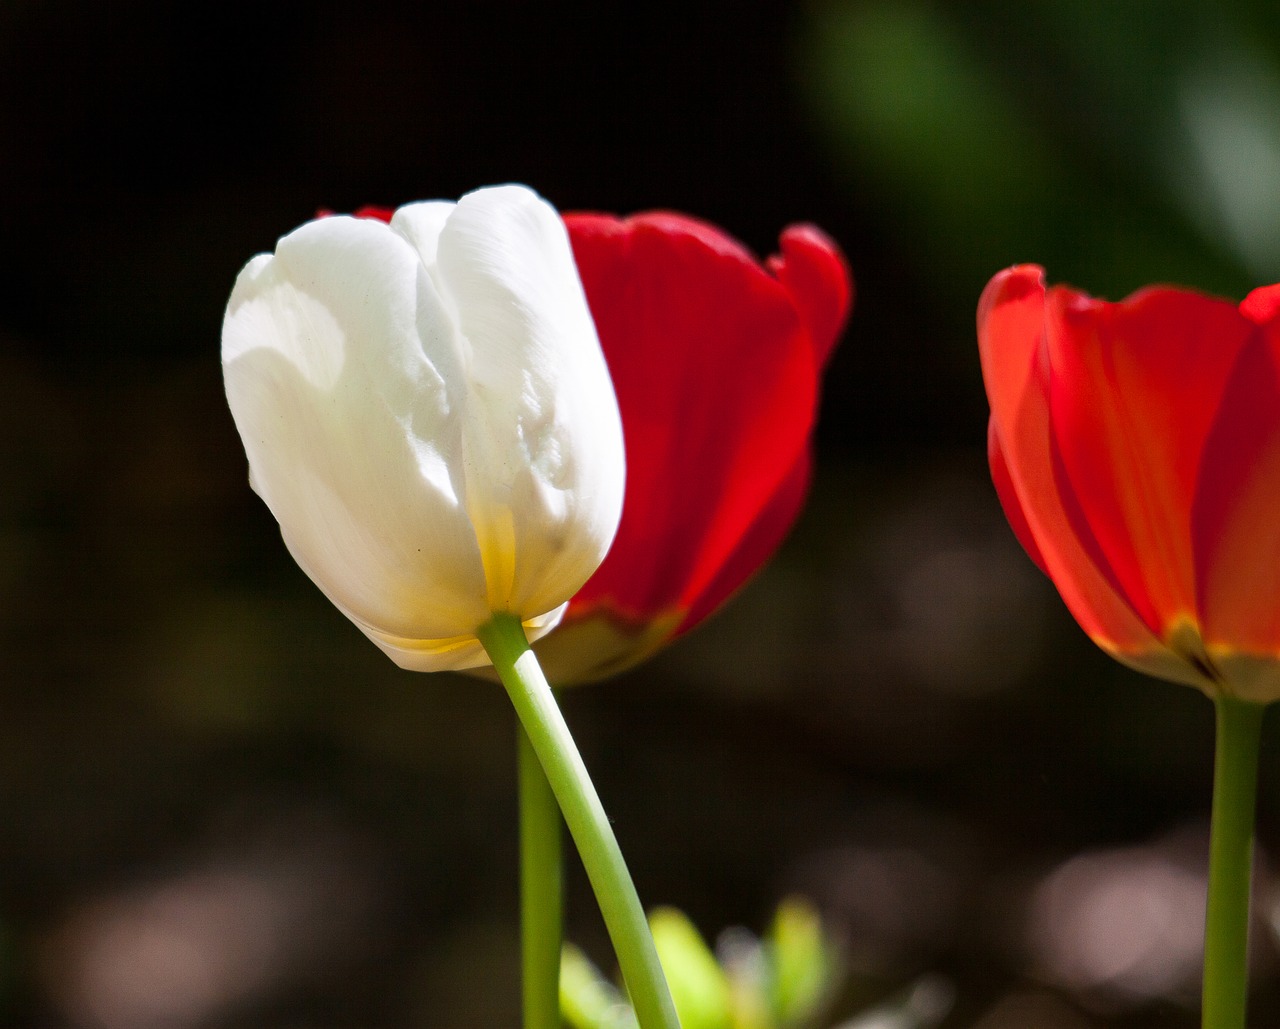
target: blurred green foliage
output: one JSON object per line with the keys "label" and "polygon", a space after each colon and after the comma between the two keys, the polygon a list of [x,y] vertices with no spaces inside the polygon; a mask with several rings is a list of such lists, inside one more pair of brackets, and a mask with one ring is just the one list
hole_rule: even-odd
{"label": "blurred green foliage", "polygon": [[[848,974],[841,950],[828,933],[813,905],[795,897],[782,901],[763,939],[738,926],[722,934],[714,952],[686,915],[670,906],[653,911],[650,924],[683,1029],[801,1029],[830,1024],[832,1002]],[[570,944],[564,948],[561,982],[562,1014],[572,1029],[635,1029],[636,1021],[622,991],[606,980],[579,948]],[[934,988],[924,1000],[920,991],[912,991],[850,1021],[841,1021],[841,1029],[922,1029],[937,1024],[950,1006],[946,989]]]}
{"label": "blurred green foliage", "polygon": [[[825,935],[816,912],[805,902],[792,899],[781,904],[773,924],[762,941],[741,928],[730,932],[731,941],[721,956],[713,952],[695,926],[681,911],[668,907],[656,909],[649,917],[655,941],[683,1029],[795,1029],[809,1024],[832,994],[839,964],[835,946]],[[604,979],[579,949],[566,945],[562,978],[562,1009],[572,1029],[618,1029],[636,1024],[623,994]]]}
{"label": "blurred green foliage", "polygon": [[1272,201],[1280,174],[1280,20],[1265,16],[1265,5],[1091,0],[1068,5],[1045,0],[1014,5],[987,0],[960,5],[924,0],[822,0],[815,7],[800,49],[805,94],[813,117],[857,189],[871,194],[868,206],[880,205],[927,281],[957,308],[971,310],[976,291],[1001,266],[1024,262],[1044,263],[1051,277],[1115,299],[1151,281],[1173,281],[1238,296],[1254,284],[1280,279],[1280,206]]}

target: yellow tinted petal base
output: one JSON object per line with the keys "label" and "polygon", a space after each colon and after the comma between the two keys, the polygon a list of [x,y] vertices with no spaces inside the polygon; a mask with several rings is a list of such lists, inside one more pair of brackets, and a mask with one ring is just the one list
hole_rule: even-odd
{"label": "yellow tinted petal base", "polygon": [[560,687],[601,680],[621,673],[649,658],[672,638],[683,616],[683,612],[673,611],[643,623],[629,623],[597,611],[584,617],[567,619],[552,633],[537,642],[534,649],[550,681]]}
{"label": "yellow tinted petal base", "polygon": [[1189,616],[1183,615],[1173,620],[1166,631],[1164,648],[1146,653],[1126,653],[1112,646],[1101,645],[1118,660],[1145,674],[1195,687],[1211,698],[1229,697],[1257,704],[1266,704],[1280,699],[1280,656],[1244,653],[1228,646],[1206,643],[1197,624]]}
{"label": "yellow tinted petal base", "polygon": [[[489,667],[490,658],[474,633],[439,639],[415,639],[392,636],[362,624],[353,618],[362,631],[400,667],[410,671],[463,671]],[[524,621],[521,624],[527,639],[538,639],[556,626],[563,614],[564,605],[550,612]]]}

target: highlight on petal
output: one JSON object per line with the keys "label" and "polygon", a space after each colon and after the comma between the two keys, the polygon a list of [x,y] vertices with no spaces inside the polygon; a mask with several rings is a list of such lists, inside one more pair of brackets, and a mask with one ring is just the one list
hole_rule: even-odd
{"label": "highlight on petal", "polygon": [[465,195],[439,234],[436,279],[457,314],[459,331],[469,346],[469,411],[464,423],[463,458],[467,471],[466,505],[484,559],[491,609],[498,611],[543,611],[572,596],[597,567],[611,544],[620,513],[625,471],[622,430],[613,389],[563,223],[553,208],[527,189],[510,185]]}
{"label": "highlight on petal", "polygon": [[1280,284],[1255,288],[1240,304],[1240,313],[1246,318],[1258,325],[1265,325],[1276,320],[1280,313]]}
{"label": "highlight on petal", "polygon": [[258,257],[242,272],[231,297],[222,334],[227,397],[248,454],[253,484],[279,522],[289,551],[332,601],[367,632],[374,625],[401,636],[428,639],[454,636],[460,623],[485,619],[484,579],[474,535],[459,500],[455,468],[462,440],[457,415],[456,356],[443,346],[429,354],[423,347],[423,327],[444,338],[444,316],[412,250],[383,224],[330,217],[304,226],[280,241],[276,254]]}
{"label": "highlight on petal", "polygon": [[478,190],[456,203],[430,202],[358,217],[323,216],[281,239],[274,253],[253,259],[238,278],[224,322],[223,359],[228,400],[249,457],[251,482],[275,515],[291,553],[334,603],[399,664],[422,671],[489,663],[473,634],[496,613],[518,614],[534,639],[556,625],[569,598],[597,566],[612,540],[622,503],[624,458],[618,409],[563,225],[553,208],[524,186]]}
{"label": "highlight on petal", "polygon": [[372,211],[365,209],[363,213],[358,212],[355,217],[368,218],[377,218],[388,222],[393,230],[400,235],[413,247],[437,290],[442,290],[437,269],[437,258],[439,238],[449,217],[457,207],[455,203],[447,201],[426,201],[408,204],[394,212]]}

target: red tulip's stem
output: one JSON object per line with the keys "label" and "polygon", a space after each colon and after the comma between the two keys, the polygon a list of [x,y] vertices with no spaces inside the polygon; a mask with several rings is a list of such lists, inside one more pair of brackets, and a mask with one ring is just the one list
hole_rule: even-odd
{"label": "red tulip's stem", "polygon": [[1246,1023],[1248,942],[1254,823],[1263,706],[1224,696],[1216,700],[1217,724],[1202,1006],[1202,1029],[1244,1029]]}
{"label": "red tulip's stem", "polygon": [[563,931],[562,821],[556,799],[526,732],[522,726],[517,726],[517,747],[519,788],[523,1019],[524,1029],[561,1029],[559,995],[560,965]]}
{"label": "red tulip's stem", "polygon": [[516,616],[498,614],[477,633],[512,701],[520,721],[559,804],[594,891],[641,1029],[679,1029],[679,1022],[645,916],[608,819],[550,689]]}

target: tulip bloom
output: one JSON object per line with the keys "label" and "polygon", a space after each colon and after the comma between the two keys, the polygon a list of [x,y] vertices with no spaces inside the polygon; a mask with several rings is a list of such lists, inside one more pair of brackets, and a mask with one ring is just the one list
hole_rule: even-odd
{"label": "tulip bloom", "polygon": [[1049,575],[1085,632],[1116,658],[1144,672],[1197,687],[1212,697],[1266,703],[1280,698],[1280,285],[1256,290],[1240,304],[1161,286],[1146,289],[1117,304],[1098,301],[1066,287],[1045,288],[1042,269],[1024,265],[999,273],[986,289],[977,311],[981,360],[991,411],[989,440],[992,475],[1010,523],[1030,556]]}
{"label": "tulip bloom", "polygon": [[561,218],[526,187],[509,186],[475,191],[458,201],[410,204],[386,221],[345,217],[318,218],[281,239],[274,254],[258,255],[239,274],[224,321],[222,355],[228,401],[248,455],[251,483],[275,516],[291,554],[330,599],[401,667],[416,670],[459,669],[489,663],[474,633],[497,613],[517,616],[533,639],[549,630],[604,556],[617,528],[623,493],[624,455],[618,409]]}
{"label": "tulip bloom", "polygon": [[837,245],[812,225],[791,226],[781,235],[781,252],[762,265],[742,245],[711,225],[678,214],[650,213],[624,219],[598,214],[566,214],[565,221],[617,394],[624,426],[628,476],[621,526],[605,562],[573,599],[561,627],[536,647],[551,679],[559,684],[603,677],[635,664],[715,611],[776,549],[800,511],[810,477],[811,443],[822,369],[845,323],[853,296],[850,275]]}

